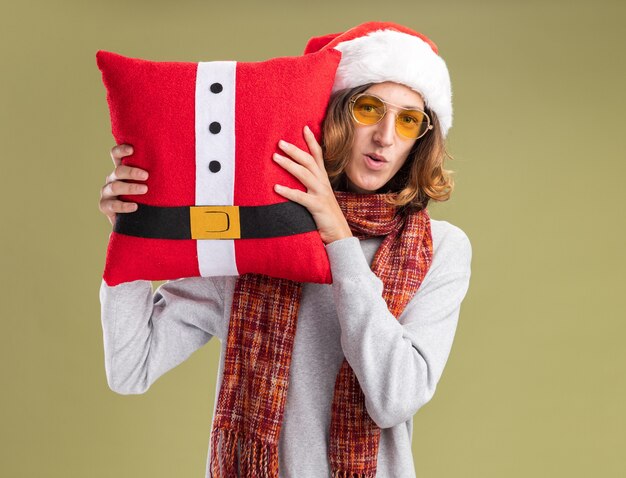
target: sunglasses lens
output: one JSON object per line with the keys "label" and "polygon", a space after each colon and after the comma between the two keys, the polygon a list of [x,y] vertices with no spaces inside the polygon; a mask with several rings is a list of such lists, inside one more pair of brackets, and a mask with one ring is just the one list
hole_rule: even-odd
{"label": "sunglasses lens", "polygon": [[[351,104],[353,118],[359,123],[363,125],[375,125],[386,115],[385,103],[380,98],[369,95],[360,95]],[[414,139],[421,137],[428,129],[430,123],[427,115],[423,112],[419,110],[405,109],[400,109],[396,118],[396,131],[401,135],[407,138]]]}
{"label": "sunglasses lens", "polygon": [[366,125],[372,125],[378,123],[384,115],[385,109],[383,102],[378,98],[371,96],[364,95],[357,98],[353,105],[352,110],[355,120],[360,123]]}
{"label": "sunglasses lens", "polygon": [[428,127],[428,120],[426,116],[423,112],[416,110],[406,110],[406,111],[398,115],[396,125],[398,133],[408,138],[418,138],[424,134]]}

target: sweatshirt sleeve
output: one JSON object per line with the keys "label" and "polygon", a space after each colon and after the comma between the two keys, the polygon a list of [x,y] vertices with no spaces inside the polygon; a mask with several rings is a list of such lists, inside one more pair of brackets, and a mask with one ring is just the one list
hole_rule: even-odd
{"label": "sweatshirt sleeve", "polygon": [[419,289],[398,320],[390,312],[382,296],[383,282],[371,271],[357,239],[353,237],[333,242],[327,246],[333,278],[333,290],[341,331],[341,343],[344,354],[355,374],[364,393],[366,407],[370,416],[380,428],[388,428],[410,420],[417,411],[432,398],[448,358],[455,333],[461,305],[469,286],[471,257],[472,252],[470,243],[464,231],[446,222],[449,227],[434,252],[431,266]]}
{"label": "sweatshirt sleeve", "polygon": [[121,394],[142,394],[164,373],[180,364],[215,335],[220,335],[224,327],[222,291],[218,289],[215,279],[198,277],[181,279],[164,283],[153,294],[151,282],[139,280],[110,287],[103,280],[100,288],[101,318],[103,333],[105,368],[108,385],[114,391]]}

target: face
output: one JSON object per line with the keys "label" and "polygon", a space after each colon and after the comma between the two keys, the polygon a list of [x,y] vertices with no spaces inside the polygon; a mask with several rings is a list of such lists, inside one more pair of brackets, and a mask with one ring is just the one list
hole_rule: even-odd
{"label": "face", "polygon": [[[392,106],[387,106],[387,112],[380,122],[374,125],[362,125],[355,122],[354,135],[354,140],[349,160],[345,170],[349,190],[358,193],[374,193],[388,182],[399,170],[405,162],[411,149],[417,140],[405,138],[397,133],[395,127],[397,109]],[[386,82],[373,85],[365,91],[373,94],[385,101],[401,107],[424,109],[424,102],[420,94],[403,85],[391,82]]]}

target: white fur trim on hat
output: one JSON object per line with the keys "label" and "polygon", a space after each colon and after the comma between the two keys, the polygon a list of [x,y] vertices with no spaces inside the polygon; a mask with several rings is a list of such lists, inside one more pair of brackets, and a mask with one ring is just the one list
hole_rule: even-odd
{"label": "white fur trim on hat", "polygon": [[405,85],[422,95],[427,107],[434,110],[439,120],[444,138],[452,124],[451,84],[447,67],[443,59],[421,38],[394,30],[377,30],[364,36],[338,43],[334,48],[342,52],[342,58],[338,67],[332,92],[346,88],[351,88],[372,82],[377,83],[389,81]]}

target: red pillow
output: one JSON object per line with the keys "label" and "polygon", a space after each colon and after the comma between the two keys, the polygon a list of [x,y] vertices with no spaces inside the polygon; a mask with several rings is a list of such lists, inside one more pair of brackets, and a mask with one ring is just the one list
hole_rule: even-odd
{"label": "red pillow", "polygon": [[276,183],[305,190],[301,183],[271,159],[281,138],[307,151],[301,129],[307,124],[318,139],[341,52],[331,49],[300,57],[275,58],[264,62],[248,63],[229,61],[199,62],[156,62],[129,58],[110,52],[98,51],[96,57],[106,90],[115,142],[132,144],[135,152],[122,162],[149,171],[148,191],[145,195],[123,196],[119,199],[139,203],[136,212],[119,214],[109,241],[103,278],[109,286],[135,280],[170,280],[184,277],[230,275],[257,273],[304,282],[331,283],[331,277],[327,254],[312,217],[305,208],[275,193],[273,187]]}

